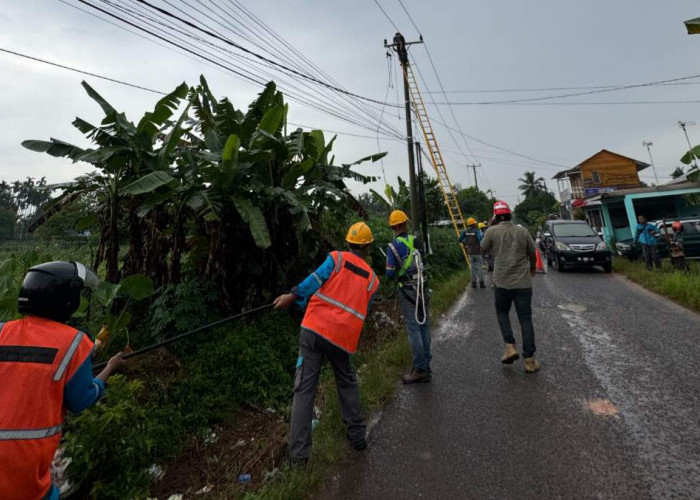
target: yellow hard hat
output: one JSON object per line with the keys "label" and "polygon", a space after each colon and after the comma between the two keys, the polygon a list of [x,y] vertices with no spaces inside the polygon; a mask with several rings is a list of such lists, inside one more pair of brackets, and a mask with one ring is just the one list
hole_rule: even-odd
{"label": "yellow hard hat", "polygon": [[467,221],[467,225],[469,226],[474,225],[478,224],[477,223],[476,219],[472,217],[470,217]]}
{"label": "yellow hard hat", "polygon": [[346,241],[353,244],[363,245],[372,243],[374,241],[371,229],[366,223],[362,222],[357,222],[350,227],[346,237]]}
{"label": "yellow hard hat", "polygon": [[389,225],[393,227],[394,226],[407,222],[409,219],[405,212],[401,210],[395,210],[390,213],[389,219]]}
{"label": "yellow hard hat", "polygon": [[478,224],[478,228],[481,229],[482,229],[486,227],[486,224],[482,222],[479,222]]}

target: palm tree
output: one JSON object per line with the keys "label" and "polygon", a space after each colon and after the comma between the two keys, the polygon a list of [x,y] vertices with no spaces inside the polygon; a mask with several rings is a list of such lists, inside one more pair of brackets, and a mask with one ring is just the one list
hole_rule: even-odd
{"label": "palm tree", "polygon": [[682,167],[676,167],[674,171],[671,173],[671,177],[674,179],[676,179],[683,176],[685,173]]}
{"label": "palm tree", "polygon": [[528,171],[524,173],[524,177],[517,180],[523,183],[519,186],[519,190],[523,193],[526,198],[545,190],[544,183],[545,181],[543,177],[536,178],[536,173],[533,171]]}

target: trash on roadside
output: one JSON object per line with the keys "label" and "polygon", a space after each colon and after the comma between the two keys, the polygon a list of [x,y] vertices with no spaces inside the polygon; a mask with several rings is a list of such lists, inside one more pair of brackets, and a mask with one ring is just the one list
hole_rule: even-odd
{"label": "trash on roadside", "polygon": [[208,445],[211,444],[215,443],[218,441],[218,437],[217,433],[212,430],[204,439],[204,443]]}
{"label": "trash on roadside", "polygon": [[208,484],[207,484],[199,490],[195,492],[195,495],[200,495],[209,493],[214,489],[214,485]]}
{"label": "trash on roadside", "polygon": [[246,444],[246,440],[242,439],[240,439],[235,443],[234,448],[237,448],[245,445]]}
{"label": "trash on roadside", "polygon": [[240,474],[238,478],[238,482],[239,484],[243,484],[247,483],[251,481],[251,475],[249,474]]}
{"label": "trash on roadside", "polygon": [[373,318],[377,324],[382,326],[387,325],[392,327],[396,326],[395,321],[384,312],[378,311],[373,314]]}
{"label": "trash on roadside", "polygon": [[316,418],[312,419],[312,423],[311,425],[312,431],[315,431],[318,426],[319,422],[319,419],[314,419]]}
{"label": "trash on roadside", "polygon": [[182,494],[173,494],[168,497],[167,500],[182,500],[184,499],[184,495]]}
{"label": "trash on roadside", "polygon": [[265,476],[264,477],[264,482],[267,482],[273,479],[277,476],[279,472],[279,468],[274,468],[273,470],[266,472]]}
{"label": "trash on roadside", "polygon": [[320,409],[316,406],[314,406],[313,412],[314,418],[319,419],[321,418],[322,413]]}
{"label": "trash on roadside", "polygon": [[64,448],[59,448],[55,454],[51,466],[51,473],[52,483],[58,487],[61,495],[67,495],[76,489],[74,484],[70,480],[67,473],[67,469],[73,460],[71,458],[63,456],[64,452]]}
{"label": "trash on roadside", "polygon": [[165,472],[163,468],[156,464],[152,464],[148,469],[148,472],[151,477],[156,481],[162,479],[165,474]]}

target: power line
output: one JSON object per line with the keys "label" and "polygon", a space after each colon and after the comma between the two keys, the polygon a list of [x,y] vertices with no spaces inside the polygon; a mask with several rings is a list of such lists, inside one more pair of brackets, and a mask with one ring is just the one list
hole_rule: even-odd
{"label": "power line", "polygon": [[477,104],[504,104],[532,102],[588,95],[604,93],[615,91],[655,86],[671,83],[679,82],[692,79],[700,78],[700,74],[685,76],[676,78],[650,82],[612,87],[565,94],[560,94],[545,96],[497,101],[482,101]]}
{"label": "power line", "polygon": [[166,95],[159,91],[138,85],[122,81],[114,78],[101,75],[76,68],[57,63],[36,57],[14,51],[0,47],[0,51],[20,57],[53,66],[63,69],[86,75],[138,89],[153,93]]}
{"label": "power line", "polygon": [[540,102],[536,103],[522,102],[509,102],[505,101],[501,102],[438,102],[433,101],[429,103],[438,106],[444,105],[449,106],[453,105],[492,106],[502,105],[513,106],[581,106],[592,105],[596,106],[615,105],[648,105],[671,104],[695,104],[700,103],[700,100],[670,100],[666,101],[613,101],[591,102]]}
{"label": "power line", "polygon": [[[165,92],[149,88],[91,72],[78,69],[36,57],[6,49],[0,47],[0,51],[52,66],[105,80],[122,85],[160,95],[168,95]],[[308,125],[288,121],[287,123],[291,125],[309,129],[316,129],[335,134],[367,139],[376,140],[376,136],[358,134],[345,131],[339,131],[325,128],[321,129]],[[385,139],[399,142],[404,140],[391,137],[385,137]]]}
{"label": "power line", "polygon": [[[272,60],[224,37],[222,37],[211,31],[200,27],[193,23],[157,6],[151,4],[144,0],[138,0],[138,2],[143,4],[154,10],[155,10],[166,16],[176,20],[226,44],[230,45],[246,53],[276,66],[281,69],[340,93],[349,95],[354,97],[381,105],[381,101],[367,97],[348,91],[329,83],[325,82],[314,77],[301,72],[284,64]],[[85,2],[83,0],[78,1]]]}
{"label": "power line", "polygon": [[[449,94],[489,93],[500,93],[523,92],[557,91],[574,90],[609,89],[625,86],[622,83],[617,85],[597,85],[574,87],[557,87],[535,88],[521,88],[499,89],[480,89],[458,90],[449,90],[444,92]],[[659,84],[658,86],[677,86],[700,85],[700,82],[672,82]],[[439,94],[443,92],[425,92],[429,94]]]}
{"label": "power line", "polygon": [[395,29],[398,33],[400,30],[387,13],[378,1],[379,0],[373,0],[376,2],[375,3],[382,12],[387,19],[392,25]]}
{"label": "power line", "polygon": [[[200,52],[201,48],[178,37],[174,36],[178,42],[174,41],[159,28],[154,28],[157,32],[122,17],[112,12],[96,6],[83,0],[78,1],[148,34],[213,64],[247,80],[261,86],[265,83],[247,74],[234,70],[226,64],[230,59],[231,55],[246,60],[241,54],[234,53],[196,37],[194,37],[197,41],[206,43],[218,51],[226,50],[225,59],[213,55],[205,56]],[[343,116],[338,107],[337,103],[323,106],[312,100],[296,95],[290,91],[286,91],[287,95],[305,105],[358,126],[369,129],[348,114]],[[106,0],[100,0],[104,3],[122,11],[126,10],[133,14],[134,12],[120,5],[116,5]],[[191,37],[191,34],[169,26],[169,28]],[[400,135],[387,129],[385,133]],[[248,64],[252,61],[248,60],[244,64]],[[258,68],[255,73],[261,73]]]}

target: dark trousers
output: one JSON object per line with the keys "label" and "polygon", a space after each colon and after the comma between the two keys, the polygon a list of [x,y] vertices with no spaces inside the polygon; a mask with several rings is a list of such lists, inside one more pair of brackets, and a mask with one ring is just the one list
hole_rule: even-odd
{"label": "dark trousers", "polygon": [[643,253],[646,264],[648,270],[652,270],[652,262],[656,268],[659,269],[661,268],[661,260],[659,256],[658,249],[656,245],[648,245],[642,244]]}
{"label": "dark trousers", "polygon": [[291,432],[289,446],[291,459],[309,459],[312,442],[312,425],[314,402],[322,366],[326,360],[331,364],[335,378],[340,405],[341,415],[351,442],[358,443],[365,439],[366,428],[362,412],[357,378],[348,353],[313,332],[302,328],[300,336],[300,346],[296,372],[291,418]]}
{"label": "dark trousers", "polygon": [[494,287],[496,313],[499,325],[505,343],[516,344],[513,333],[509,316],[512,303],[514,303],[521,328],[523,347],[523,354],[525,358],[532,357],[536,351],[535,342],[534,328],[532,320],[532,310],[531,306],[532,292],[532,288],[514,289],[507,289]]}

